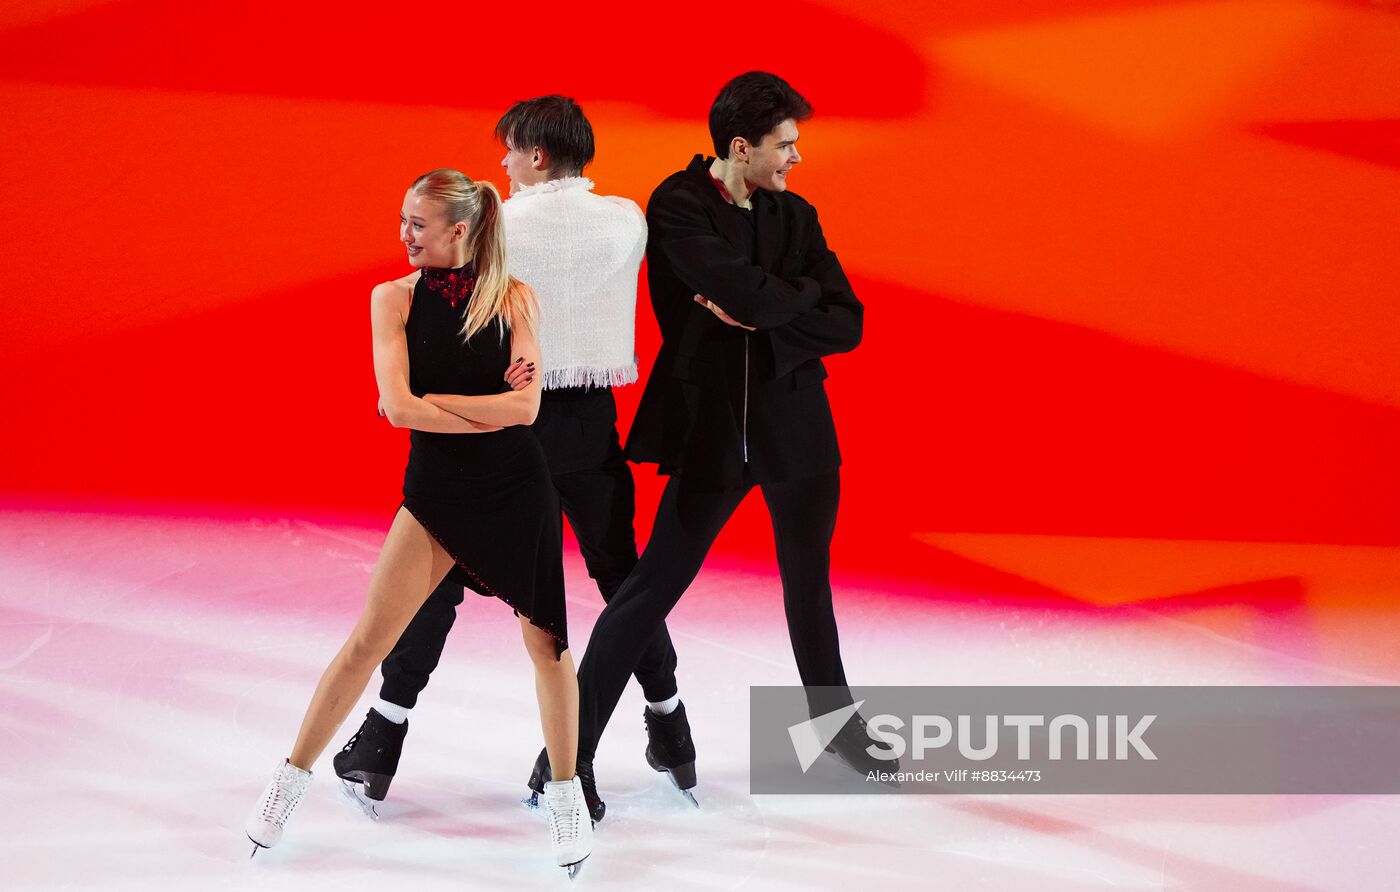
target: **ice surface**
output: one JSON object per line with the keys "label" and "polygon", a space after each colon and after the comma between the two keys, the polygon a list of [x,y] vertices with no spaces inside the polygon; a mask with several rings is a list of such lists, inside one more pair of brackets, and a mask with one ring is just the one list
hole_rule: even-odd
{"label": "ice surface", "polygon": [[[413,714],[401,769],[377,823],[342,801],[329,765],[332,753],[355,728],[375,691],[373,686],[316,767],[317,778],[279,846],[250,861],[242,818],[290,745],[315,681],[353,623],[383,531],[310,521],[161,517],[15,509],[0,512],[0,746],[8,773],[0,830],[3,889],[272,890],[569,888],[569,881],[550,863],[545,823],[518,804],[540,740],[530,669],[513,616],[497,601],[468,596],[441,666]],[[698,812],[645,764],[641,692],[630,687],[604,740],[595,768],[609,811],[577,888],[655,889],[1268,890],[1397,888],[1400,806],[1395,797],[749,796],[747,686],[797,683],[773,568],[711,562],[672,616],[680,682],[699,753]],[[841,578],[836,594],[847,674],[855,684],[1279,684],[1395,683],[1393,677],[1362,676],[1295,627],[1296,613],[1246,640],[1150,610],[1101,611],[998,602],[995,592],[949,592]],[[602,603],[573,550],[567,554],[571,638],[580,652]]]}

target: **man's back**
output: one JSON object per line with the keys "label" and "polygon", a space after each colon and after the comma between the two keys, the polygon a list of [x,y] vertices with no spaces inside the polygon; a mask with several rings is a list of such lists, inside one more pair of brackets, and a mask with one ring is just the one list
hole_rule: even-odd
{"label": "man's back", "polygon": [[592,194],[593,183],[585,177],[566,177],[519,189],[503,208],[511,273],[536,290],[542,310],[540,342],[545,369],[544,388],[620,386],[637,380],[634,340],[637,276],[646,245],[646,222],[639,207],[627,199]]}

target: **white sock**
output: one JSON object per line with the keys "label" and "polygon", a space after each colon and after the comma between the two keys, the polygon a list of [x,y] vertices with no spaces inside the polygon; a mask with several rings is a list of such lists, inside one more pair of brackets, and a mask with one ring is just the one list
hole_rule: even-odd
{"label": "white sock", "polygon": [[653,714],[660,715],[666,715],[671,713],[679,706],[680,702],[679,694],[678,693],[665,700],[656,702],[648,702],[648,708]]}
{"label": "white sock", "polygon": [[380,713],[386,719],[395,724],[401,724],[405,722],[408,717],[411,709],[392,703],[381,698],[377,700],[374,709]]}

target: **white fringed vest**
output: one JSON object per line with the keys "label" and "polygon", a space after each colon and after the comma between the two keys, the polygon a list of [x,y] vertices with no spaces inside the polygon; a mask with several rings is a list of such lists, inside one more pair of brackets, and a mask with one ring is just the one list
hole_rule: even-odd
{"label": "white fringed vest", "polygon": [[593,182],[585,177],[567,177],[519,189],[502,207],[510,273],[533,288],[541,305],[540,347],[544,369],[543,388],[621,386],[637,380],[634,334],[638,274],[646,243],[646,221],[641,209],[629,199],[592,194]]}

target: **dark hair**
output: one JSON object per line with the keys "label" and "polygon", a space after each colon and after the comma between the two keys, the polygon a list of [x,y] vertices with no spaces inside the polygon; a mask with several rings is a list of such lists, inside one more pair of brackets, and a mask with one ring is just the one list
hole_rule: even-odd
{"label": "dark hair", "polygon": [[580,106],[571,98],[558,95],[549,95],[517,102],[499,119],[494,133],[502,143],[519,150],[527,151],[535,147],[543,149],[549,157],[550,171],[556,176],[579,175],[593,159],[595,151],[592,127]]}
{"label": "dark hair", "polygon": [[804,121],[812,115],[811,105],[785,81],[776,75],[761,71],[751,71],[733,78],[721,90],[712,105],[709,114],[709,128],[717,158],[728,158],[730,144],[735,136],[742,137],[755,146],[784,120]]}

